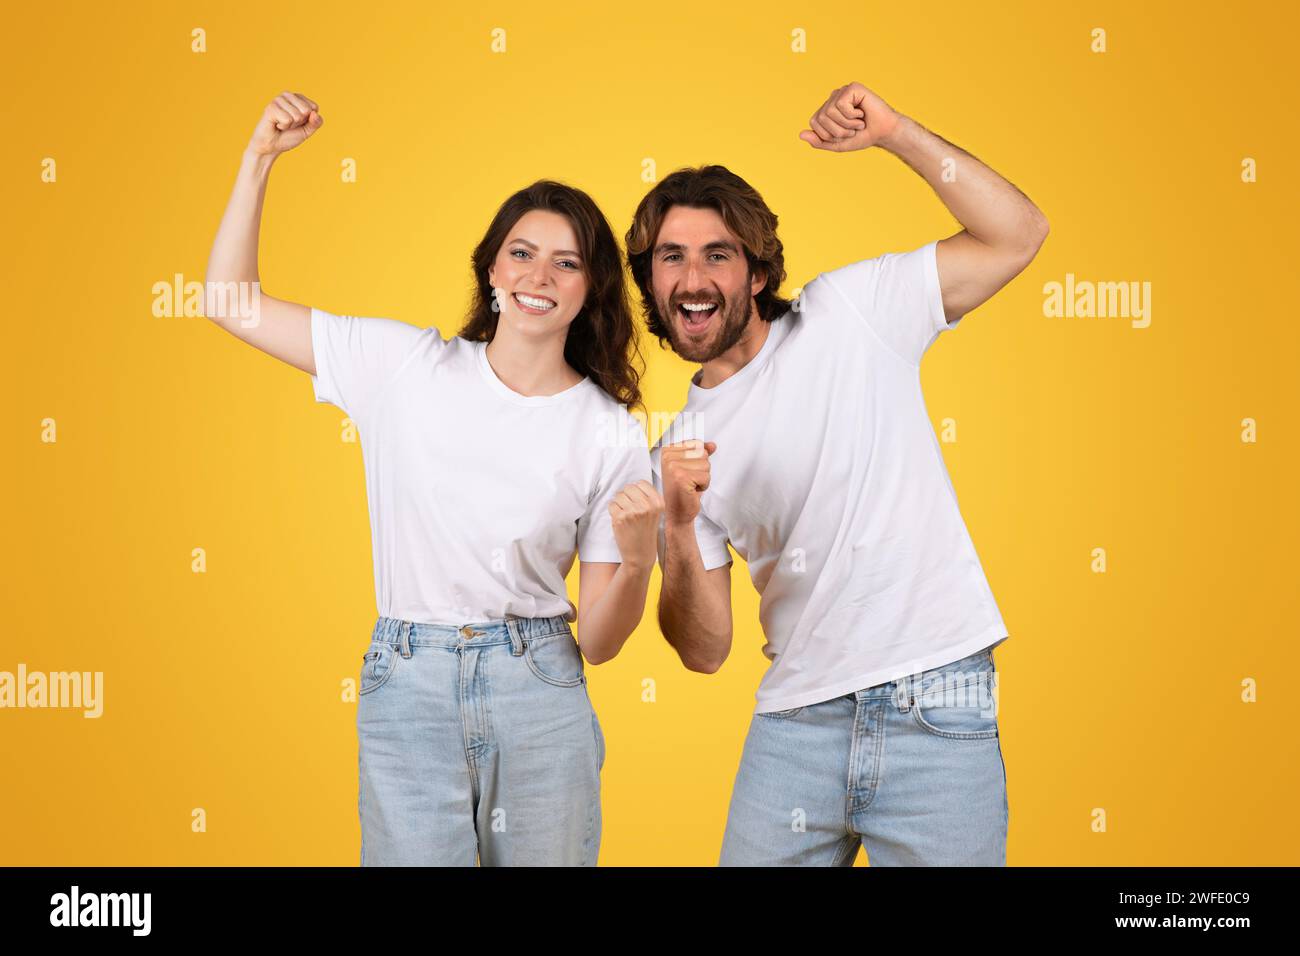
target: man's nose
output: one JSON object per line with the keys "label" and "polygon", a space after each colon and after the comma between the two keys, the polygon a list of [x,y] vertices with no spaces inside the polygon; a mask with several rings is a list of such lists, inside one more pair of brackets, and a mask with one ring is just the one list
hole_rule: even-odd
{"label": "man's nose", "polygon": [[700,288],[701,276],[700,266],[698,260],[692,259],[687,262],[687,271],[685,277],[685,287],[688,292],[692,292]]}

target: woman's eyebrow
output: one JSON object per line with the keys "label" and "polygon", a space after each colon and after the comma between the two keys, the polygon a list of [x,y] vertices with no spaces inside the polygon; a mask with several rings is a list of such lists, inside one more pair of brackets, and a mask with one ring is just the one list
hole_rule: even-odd
{"label": "woman's eyebrow", "polygon": [[[517,236],[512,242],[519,243],[524,245],[536,252],[539,248],[537,245],[527,240]],[[555,254],[560,255],[566,255],[581,258],[581,254],[573,250],[556,250]]]}

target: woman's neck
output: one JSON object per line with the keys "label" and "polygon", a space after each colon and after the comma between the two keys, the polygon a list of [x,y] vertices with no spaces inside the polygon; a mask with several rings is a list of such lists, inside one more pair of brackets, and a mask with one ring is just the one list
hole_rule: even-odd
{"label": "woman's neck", "polygon": [[526,397],[543,397],[556,394],[578,384],[584,377],[569,366],[564,357],[565,335],[541,337],[518,335],[499,322],[496,333],[486,347],[488,361],[496,375],[507,387]]}

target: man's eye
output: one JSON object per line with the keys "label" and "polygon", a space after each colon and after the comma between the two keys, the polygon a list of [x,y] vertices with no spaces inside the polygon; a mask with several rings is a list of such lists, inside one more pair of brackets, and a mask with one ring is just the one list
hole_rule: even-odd
{"label": "man's eye", "polygon": [[674,253],[670,253],[665,255],[663,261],[671,261],[677,258],[679,258],[679,254]]}
{"label": "man's eye", "polygon": [[710,257],[716,257],[720,259],[726,259],[725,254],[721,253],[713,253]]}

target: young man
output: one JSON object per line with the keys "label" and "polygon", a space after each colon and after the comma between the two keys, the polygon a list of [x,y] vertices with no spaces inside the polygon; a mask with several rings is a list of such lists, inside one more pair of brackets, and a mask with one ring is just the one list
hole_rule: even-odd
{"label": "young man", "polygon": [[794,304],[778,296],[785,271],[776,218],[749,184],[719,165],[680,170],[656,186],[640,204],[627,238],[629,260],[646,306],[649,328],[685,359],[701,363],[682,411],[652,453],[656,483],[665,497],[659,625],[688,668],[709,674],[720,668],[732,645],[728,542],[749,564],[771,664],[761,683],[733,792],[720,861],[724,865],[850,865],[862,843],[872,865],[1004,865],[1008,816],[1005,774],[992,698],[993,648],[1008,635],[960,512],[922,397],[918,364],[934,338],[997,292],[1030,263],[1048,232],[1045,217],[1021,192],[981,162],[898,112],[855,82],[833,92],[800,136],[813,147],[840,152],[876,147],[893,153],[922,175],[965,229],[950,238],[845,266],[812,279]]}

